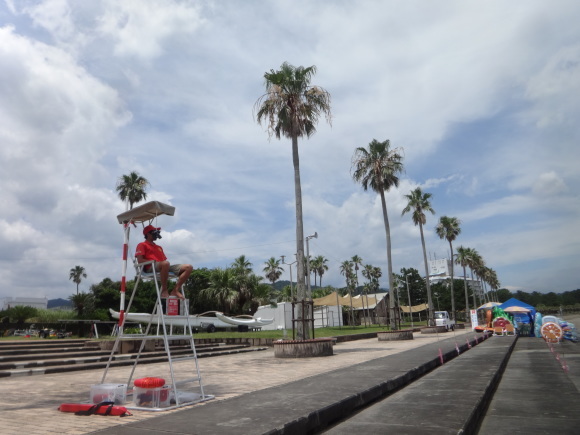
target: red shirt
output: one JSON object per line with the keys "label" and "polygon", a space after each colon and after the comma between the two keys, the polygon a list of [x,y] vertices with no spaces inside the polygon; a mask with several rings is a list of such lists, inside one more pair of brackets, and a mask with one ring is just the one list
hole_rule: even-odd
{"label": "red shirt", "polygon": [[146,241],[139,243],[136,248],[135,256],[143,256],[146,260],[165,261],[167,258],[164,253],[162,247],[146,240]]}

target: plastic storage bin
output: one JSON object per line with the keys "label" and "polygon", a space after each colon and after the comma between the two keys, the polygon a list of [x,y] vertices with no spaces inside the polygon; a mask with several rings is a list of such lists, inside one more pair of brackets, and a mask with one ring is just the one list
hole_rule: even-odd
{"label": "plastic storage bin", "polygon": [[126,398],[127,384],[97,384],[91,386],[90,393],[90,402],[95,404],[106,401],[110,402],[114,402],[115,405],[120,405],[125,404]]}
{"label": "plastic storage bin", "polygon": [[167,385],[162,387],[150,388],[144,388],[134,387],[133,398],[133,402],[136,407],[151,408],[162,408],[170,406],[171,396],[171,388]]}

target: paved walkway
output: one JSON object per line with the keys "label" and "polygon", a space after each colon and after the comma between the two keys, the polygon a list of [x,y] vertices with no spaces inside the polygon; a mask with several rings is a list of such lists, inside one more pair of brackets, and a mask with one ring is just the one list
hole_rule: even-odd
{"label": "paved walkway", "polygon": [[[261,352],[231,355],[216,358],[200,359],[199,363],[206,394],[215,395],[215,399],[206,403],[164,412],[135,411],[132,416],[123,418],[98,416],[82,417],[56,411],[60,403],[82,403],[88,401],[91,384],[99,384],[104,370],[96,370],[29,377],[13,377],[0,379],[0,426],[3,435],[20,434],[34,435],[55,434],[83,434],[150,419],[164,415],[179,413],[256,391],[287,384],[291,382],[421,347],[441,340],[455,337],[459,345],[465,344],[467,338],[473,339],[477,334],[466,330],[458,330],[454,332],[436,335],[414,333],[414,340],[390,342],[379,342],[376,338],[339,343],[334,346],[334,355],[330,357],[295,359],[274,358],[273,349]],[[135,378],[147,376],[159,376],[168,378],[167,363],[138,366]],[[106,383],[126,383],[130,368],[121,367],[110,369]],[[176,373],[176,379],[180,379],[180,373]],[[191,377],[189,373],[182,378]]]}

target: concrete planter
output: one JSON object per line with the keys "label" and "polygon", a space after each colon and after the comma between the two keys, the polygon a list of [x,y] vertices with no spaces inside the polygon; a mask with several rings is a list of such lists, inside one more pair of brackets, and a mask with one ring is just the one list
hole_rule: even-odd
{"label": "concrete planter", "polygon": [[333,342],[332,338],[323,338],[319,339],[274,341],[274,354],[276,358],[302,358],[328,356],[333,356]]}
{"label": "concrete planter", "polygon": [[[138,352],[142,342],[142,340],[124,340],[120,341],[119,346],[117,352],[120,354],[136,353]],[[114,346],[115,342],[114,340],[104,340],[99,342],[99,346],[101,350],[112,350]],[[152,340],[146,340],[145,345],[143,351],[155,351],[155,342]]]}
{"label": "concrete planter", "polygon": [[444,326],[436,326],[434,327],[425,327],[421,329],[421,334],[428,334],[443,333],[447,332],[447,328]]}
{"label": "concrete planter", "polygon": [[379,332],[377,333],[378,341],[390,341],[409,340],[413,340],[413,329],[406,329],[408,330],[387,331]]}

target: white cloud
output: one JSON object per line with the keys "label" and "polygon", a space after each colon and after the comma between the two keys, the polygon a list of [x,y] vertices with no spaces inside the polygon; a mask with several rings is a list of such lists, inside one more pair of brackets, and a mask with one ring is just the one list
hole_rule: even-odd
{"label": "white cloud", "polygon": [[[164,232],[163,245],[175,260],[202,266],[225,265],[241,254],[247,255],[259,273],[266,258],[294,252],[294,190],[290,140],[267,140],[267,135],[252,117],[253,104],[263,91],[263,73],[285,62],[319,67],[313,82],[332,93],[333,128],[320,121],[316,135],[299,143],[306,232],[319,231],[319,239],[311,240],[311,253],[325,255],[333,264],[324,281],[340,286],[339,262],[358,254],[367,262],[382,267],[386,283],[386,245],[380,200],[377,194],[363,191],[349,176],[352,151],[376,138],[405,149],[405,169],[399,188],[387,193],[395,272],[404,267],[423,268],[419,230],[401,211],[406,204],[404,195],[418,185],[432,194],[436,216],[429,216],[425,230],[428,253],[446,252],[447,244],[432,233],[439,215],[458,216],[464,223],[460,242],[484,251],[491,268],[497,263],[513,284],[534,282],[509,272],[510,264],[536,277],[536,262],[543,257],[556,262],[563,251],[571,256],[578,244],[564,235],[580,216],[575,192],[580,188],[578,134],[577,68],[580,12],[573,1],[561,1],[557,9],[538,0],[524,3],[486,2],[295,2],[90,1],[36,1],[6,2],[1,17],[13,18],[11,25],[0,23],[0,146],[3,222],[0,237],[15,255],[4,260],[9,267],[8,286],[21,294],[44,293],[62,297],[73,292],[67,271],[76,264],[84,264],[89,274],[87,285],[108,276],[116,280],[120,271],[121,230],[114,217],[124,209],[113,188],[119,176],[135,169],[151,181],[150,198],[176,205],[176,217],[160,219]],[[48,270],[47,279],[17,278],[40,264]],[[531,238],[542,241],[544,252],[523,242]],[[510,244],[510,248],[493,249],[493,241]],[[547,277],[556,274],[554,268],[543,271]]]}

